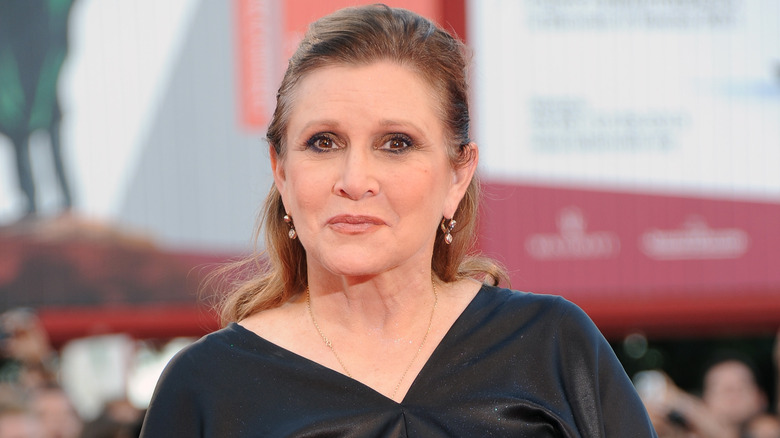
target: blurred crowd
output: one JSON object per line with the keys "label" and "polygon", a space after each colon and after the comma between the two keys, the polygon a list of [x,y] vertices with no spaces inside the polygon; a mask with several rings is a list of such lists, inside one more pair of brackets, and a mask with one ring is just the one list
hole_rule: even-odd
{"label": "blurred crowd", "polygon": [[98,415],[93,418],[86,418],[78,412],[72,398],[62,385],[59,355],[49,341],[48,335],[34,312],[26,309],[7,311],[0,316],[0,438],[129,438],[139,436],[144,411],[132,405],[127,399],[120,398],[104,402]]}
{"label": "blurred crowd", "polygon": [[[635,384],[646,406],[660,438],[780,438],[780,405],[771,406],[768,395],[769,389],[761,384],[756,365],[751,358],[735,352],[718,354],[707,364],[702,380],[700,393],[691,393],[682,390],[662,371],[644,371],[635,376]],[[775,341],[773,358],[775,369],[774,384],[780,386],[780,332]]]}

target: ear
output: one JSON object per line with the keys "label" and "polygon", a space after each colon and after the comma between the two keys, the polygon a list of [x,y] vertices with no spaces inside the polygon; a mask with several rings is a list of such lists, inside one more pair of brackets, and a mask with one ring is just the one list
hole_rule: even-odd
{"label": "ear", "polygon": [[464,159],[460,162],[456,168],[452,169],[452,182],[444,207],[443,216],[447,218],[452,218],[456,210],[475,174],[478,162],[478,148],[475,142],[469,142],[463,149]]}
{"label": "ear", "polygon": [[283,193],[283,188],[286,181],[286,176],[284,170],[283,161],[278,155],[273,145],[269,145],[269,152],[271,167],[275,185],[277,189],[280,193]]}

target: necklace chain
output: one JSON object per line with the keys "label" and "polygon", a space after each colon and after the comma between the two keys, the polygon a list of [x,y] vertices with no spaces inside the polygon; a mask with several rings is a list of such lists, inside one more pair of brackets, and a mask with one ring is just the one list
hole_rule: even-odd
{"label": "necklace chain", "polygon": [[[438,295],[435,282],[432,278],[432,282],[434,296],[434,300],[427,328],[422,340],[415,352],[411,360],[405,368],[400,378],[396,384],[390,397],[391,399],[394,398],[401,384],[404,380],[408,372],[420,353],[426,341],[431,329],[433,318],[438,301]],[[309,288],[307,286],[306,293],[306,305],[314,326],[324,343],[330,350],[348,377],[353,378],[345,364],[334,348],[333,344],[321,329],[316,319],[312,310]]]}

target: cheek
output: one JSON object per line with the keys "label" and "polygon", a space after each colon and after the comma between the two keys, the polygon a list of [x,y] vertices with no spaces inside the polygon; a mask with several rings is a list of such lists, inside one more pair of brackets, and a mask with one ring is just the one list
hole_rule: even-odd
{"label": "cheek", "polygon": [[295,166],[287,166],[284,169],[284,179],[281,183],[276,185],[281,195],[286,211],[295,217],[301,215],[301,211],[300,207],[302,199],[306,197],[305,188],[307,186],[300,181],[301,173]]}
{"label": "cheek", "polygon": [[388,198],[394,202],[396,210],[400,215],[427,216],[438,216],[440,212],[442,199],[446,190],[446,183],[441,177],[437,177],[437,172],[431,171],[431,167],[422,167],[410,172],[402,172],[395,176],[391,182],[385,185]]}
{"label": "cheek", "polygon": [[289,190],[287,194],[288,198],[291,203],[291,208],[295,208],[298,216],[304,215],[308,212],[312,212],[315,208],[327,200],[329,192],[324,181],[315,179],[292,179],[288,185]]}

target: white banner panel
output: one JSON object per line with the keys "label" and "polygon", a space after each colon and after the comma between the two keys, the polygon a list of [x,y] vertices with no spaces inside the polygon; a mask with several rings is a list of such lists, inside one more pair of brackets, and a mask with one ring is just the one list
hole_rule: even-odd
{"label": "white banner panel", "polygon": [[471,1],[469,5],[470,43],[475,49],[474,92],[476,110],[475,137],[480,145],[482,172],[488,179],[614,189],[757,198],[780,203],[780,2],[769,0],[656,1],[652,0],[541,0]]}

